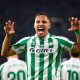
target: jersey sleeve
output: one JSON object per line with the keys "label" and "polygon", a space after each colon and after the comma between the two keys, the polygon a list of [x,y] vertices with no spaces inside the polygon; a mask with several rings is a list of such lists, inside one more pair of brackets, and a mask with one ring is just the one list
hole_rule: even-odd
{"label": "jersey sleeve", "polygon": [[12,45],[13,50],[18,54],[24,52],[26,46],[28,41],[30,38],[31,37],[26,37],[20,40],[16,43]]}
{"label": "jersey sleeve", "polygon": [[65,37],[59,36],[57,36],[56,39],[57,39],[59,43],[62,48],[68,51],[72,51],[71,50],[75,42],[72,41]]}

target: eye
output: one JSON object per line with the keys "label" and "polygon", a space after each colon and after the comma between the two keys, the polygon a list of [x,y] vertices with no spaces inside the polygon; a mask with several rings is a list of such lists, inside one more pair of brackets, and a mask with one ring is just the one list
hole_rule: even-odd
{"label": "eye", "polygon": [[36,23],[40,23],[40,21],[36,21]]}
{"label": "eye", "polygon": [[43,24],[44,22],[44,24],[48,22],[46,21],[42,21]]}

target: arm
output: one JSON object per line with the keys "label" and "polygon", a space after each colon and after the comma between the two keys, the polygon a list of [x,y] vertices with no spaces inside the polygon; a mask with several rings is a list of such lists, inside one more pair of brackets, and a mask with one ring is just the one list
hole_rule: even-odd
{"label": "arm", "polygon": [[4,28],[6,35],[3,42],[2,46],[1,55],[6,56],[8,56],[16,54],[12,48],[10,50],[10,42],[13,34],[15,33],[14,28],[14,22],[11,22],[9,19],[8,23],[7,21]]}
{"label": "arm", "polygon": [[[76,34],[75,33],[76,37],[76,41],[77,41],[74,45],[71,51],[73,53],[80,53],[80,20],[77,19],[79,18],[75,18],[73,16],[70,20],[71,28],[68,29],[68,31],[74,31]],[[78,30],[78,34],[77,32]]]}

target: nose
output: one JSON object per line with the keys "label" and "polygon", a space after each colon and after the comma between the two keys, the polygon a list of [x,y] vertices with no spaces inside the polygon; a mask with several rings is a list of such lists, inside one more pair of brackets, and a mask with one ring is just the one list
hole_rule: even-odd
{"label": "nose", "polygon": [[39,25],[43,25],[43,22],[40,22]]}

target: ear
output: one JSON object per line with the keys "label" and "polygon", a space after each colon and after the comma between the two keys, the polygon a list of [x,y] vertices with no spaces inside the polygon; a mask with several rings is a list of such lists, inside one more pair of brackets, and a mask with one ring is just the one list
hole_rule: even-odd
{"label": "ear", "polygon": [[49,28],[51,28],[51,24],[50,23]]}
{"label": "ear", "polygon": [[52,28],[50,27],[49,25],[48,29]]}

